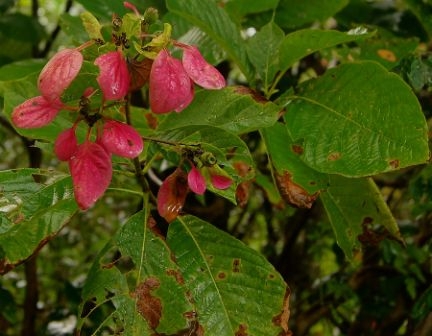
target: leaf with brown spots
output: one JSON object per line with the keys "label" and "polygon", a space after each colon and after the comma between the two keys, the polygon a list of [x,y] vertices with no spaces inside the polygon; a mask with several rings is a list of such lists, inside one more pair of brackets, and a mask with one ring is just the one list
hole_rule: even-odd
{"label": "leaf with brown spots", "polygon": [[136,304],[137,310],[148,323],[151,328],[155,330],[159,323],[162,312],[162,303],[160,299],[154,296],[151,292],[160,287],[160,283],[158,279],[154,277],[150,277],[142,283],[137,286],[136,290],[132,293],[132,297],[136,300]]}
{"label": "leaf with brown spots", "polygon": [[285,201],[291,205],[295,207],[302,208],[311,208],[319,194],[319,192],[315,192],[314,194],[310,194],[301,186],[293,181],[291,174],[285,171],[282,175],[275,173],[276,183],[281,194]]}

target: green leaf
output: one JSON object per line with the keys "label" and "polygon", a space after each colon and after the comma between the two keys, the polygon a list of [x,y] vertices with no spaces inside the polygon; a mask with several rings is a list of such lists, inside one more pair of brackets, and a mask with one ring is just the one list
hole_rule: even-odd
{"label": "green leaf", "polygon": [[45,61],[38,59],[30,59],[23,61],[19,61],[12,63],[6,65],[0,68],[0,91],[1,93],[2,84],[9,81],[17,80],[28,77],[36,73],[38,74],[45,64]]}
{"label": "green leaf", "polygon": [[264,92],[266,93],[276,73],[280,70],[279,57],[279,47],[285,35],[283,31],[273,22],[271,22],[266,25],[248,41],[248,49],[247,49],[249,57],[257,72],[263,82],[264,88]]}
{"label": "green leaf", "polygon": [[408,7],[418,19],[430,38],[432,38],[432,5],[431,3],[427,3],[424,1],[406,0],[405,3]]}
{"label": "green leaf", "polygon": [[327,19],[329,18],[338,12],[350,2],[347,0],[334,0],[330,1],[312,0],[305,1],[303,0],[281,0],[279,5],[276,10],[276,22],[282,27],[290,29],[303,26],[306,24]]}
{"label": "green leaf", "polygon": [[296,63],[298,61],[306,56],[323,49],[333,47],[337,45],[367,38],[373,35],[373,33],[369,33],[366,28],[358,27],[347,32],[343,32],[332,30],[305,29],[296,31],[287,35],[282,42],[280,46],[280,52],[279,56],[281,69],[283,73]]}
{"label": "green leaf", "polygon": [[[2,229],[0,235],[0,273],[5,273],[26,259],[42,246],[64,226],[77,211],[77,207],[73,195],[70,177],[58,176],[36,169],[21,169],[17,170],[0,172],[0,188],[2,192],[0,202],[3,211],[0,215],[2,219]],[[34,179],[47,178],[46,184],[36,183]],[[4,218],[15,224],[4,227]]]}
{"label": "green leaf", "polygon": [[112,14],[118,14],[121,18],[127,11],[123,5],[123,1],[113,0],[94,0],[90,1],[86,0],[77,0],[78,4],[79,3],[95,16],[101,19],[106,22],[111,22]]}
{"label": "green leaf", "polygon": [[337,243],[349,259],[353,259],[354,255],[354,251],[359,250],[361,246],[360,240],[366,243],[375,244],[385,237],[383,233],[374,231],[381,228],[385,228],[391,236],[402,241],[398,226],[374,181],[370,178],[353,179],[335,175],[329,175],[329,186],[326,192],[321,193],[320,197],[323,203],[336,237]]}
{"label": "green leaf", "polygon": [[427,162],[429,156],[427,126],[419,102],[408,86],[401,78],[374,62],[363,62],[342,65],[328,71],[319,79],[306,82],[292,99],[285,117],[288,130],[295,143],[300,144],[304,150],[301,157],[309,166],[321,172],[334,173],[352,177],[367,176]]}
{"label": "green leaf", "polygon": [[276,8],[279,4],[279,0],[268,0],[264,1],[260,0],[231,0],[225,4],[225,9],[233,19],[239,21],[245,16],[249,14],[258,13],[268,11]]}
{"label": "green leaf", "polygon": [[[93,309],[89,312],[84,312],[83,318],[79,322],[79,329],[95,309],[99,309],[109,301],[117,308],[107,320],[105,325],[110,326],[118,322],[126,335],[154,335],[153,331],[163,334],[172,334],[188,328],[189,322],[186,315],[194,309],[188,297],[181,273],[171,257],[171,253],[162,238],[150,229],[146,224],[148,220],[148,215],[146,211],[140,211],[129,219],[100,253],[93,265],[83,289],[83,308],[85,302],[91,302]],[[113,253],[118,255],[113,261]]]}
{"label": "green leaf", "polygon": [[182,17],[199,28],[214,39],[227,53],[232,60],[237,64],[246,77],[253,78],[251,65],[247,57],[246,46],[240,35],[239,31],[235,25],[230,19],[227,13],[212,0],[190,0],[186,1],[166,0],[167,6],[170,11]]}
{"label": "green leaf", "polygon": [[101,33],[101,30],[102,26],[93,14],[87,11],[80,14],[80,17],[82,21],[83,25],[89,36],[92,39],[103,41],[103,37]]}
{"label": "green leaf", "polygon": [[265,258],[228,234],[217,229],[208,223],[192,216],[180,217],[169,225],[167,242],[174,254],[185,280],[185,284],[192,294],[196,305],[198,320],[203,329],[204,335],[213,336],[241,334],[260,335],[277,335],[288,331],[287,324],[288,316],[284,314],[288,308],[288,289],[282,278]]}
{"label": "green leaf", "polygon": [[276,122],[280,108],[270,101],[265,101],[261,96],[254,97],[255,93],[246,88],[238,86],[239,87],[228,87],[221,90],[202,90],[197,92],[191,105],[186,109],[180,113],[172,113],[160,124],[158,129],[162,131],[193,125],[203,125],[216,126],[230,132],[238,134],[244,133],[270,126]]}

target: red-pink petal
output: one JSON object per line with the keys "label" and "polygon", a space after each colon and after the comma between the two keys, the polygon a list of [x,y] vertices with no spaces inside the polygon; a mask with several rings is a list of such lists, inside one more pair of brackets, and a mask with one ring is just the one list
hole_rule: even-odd
{"label": "red-pink petal", "polygon": [[138,132],[131,126],[127,124],[117,121],[113,120],[109,120],[105,122],[101,137],[100,142],[110,153],[118,155],[123,157],[130,158],[135,158],[142,152],[143,148],[143,142],[142,138]]}
{"label": "red-pink petal", "polygon": [[83,61],[83,55],[76,49],[64,49],[55,54],[44,67],[41,72],[38,79],[38,89],[42,95],[49,99],[56,99],[60,97],[65,90],[77,76],[81,68]]}
{"label": "red-pink petal", "polygon": [[198,169],[194,166],[193,165],[191,170],[188,174],[188,184],[190,189],[195,193],[201,195],[206,191],[206,182],[204,177]]}
{"label": "red-pink petal", "polygon": [[193,46],[187,46],[183,48],[183,52],[182,63],[185,70],[193,81],[197,84],[204,88],[209,89],[220,89],[226,86],[226,82],[225,79],[219,71],[205,60],[197,48]]}
{"label": "red-pink petal", "polygon": [[220,175],[211,175],[211,182],[214,187],[221,190],[229,188],[232,185],[233,181],[232,179],[226,176]]}
{"label": "red-pink petal", "polygon": [[120,51],[112,51],[100,56],[95,60],[94,64],[98,66],[100,70],[100,75],[96,78],[106,100],[118,100],[123,98],[128,93],[130,81],[130,77],[125,59]]}
{"label": "red-pink petal", "polygon": [[63,105],[59,98],[55,100],[50,100],[43,96],[39,96],[28,99],[24,102],[16,107],[15,108],[12,113],[11,118],[14,125],[21,128],[36,128],[44,126],[50,123],[56,116],[61,109]]}
{"label": "red-pink petal", "polygon": [[180,169],[176,169],[171,175],[166,178],[159,189],[157,196],[157,208],[160,215],[162,217],[168,222],[172,222],[180,213],[186,199],[188,188],[187,180],[186,175],[184,171]]}
{"label": "red-pink petal", "polygon": [[87,141],[80,145],[74,155],[69,159],[69,167],[73,182],[74,194],[79,207],[83,210],[90,208],[104,193],[109,186],[112,176],[112,172],[111,157],[99,144]]}
{"label": "red-pink petal", "polygon": [[149,93],[150,107],[154,113],[165,113],[173,111],[179,112],[189,105],[193,98],[193,90],[192,83],[187,73],[186,73],[180,60],[171,57],[166,50],[161,50],[152,64],[149,81]]}
{"label": "red-pink petal", "polygon": [[77,139],[75,133],[75,128],[70,128],[61,132],[58,136],[55,142],[54,147],[54,151],[58,159],[62,161],[66,161],[70,159],[74,155],[78,148],[78,144]]}

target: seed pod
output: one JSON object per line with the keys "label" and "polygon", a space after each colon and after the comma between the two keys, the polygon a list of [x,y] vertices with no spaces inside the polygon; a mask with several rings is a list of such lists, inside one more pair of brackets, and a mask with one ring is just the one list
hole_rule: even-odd
{"label": "seed pod", "polygon": [[105,122],[100,140],[100,142],[108,152],[120,156],[128,158],[135,158],[142,152],[143,148],[143,141],[139,133],[131,126],[127,124],[113,120],[109,120]]}
{"label": "seed pod", "polygon": [[220,72],[213,66],[206,61],[201,54],[197,48],[193,46],[183,46],[183,54],[182,63],[185,70],[191,79],[197,84],[204,88],[209,89],[220,89],[226,86],[226,82],[224,78]]}
{"label": "seed pod", "polygon": [[90,208],[104,193],[109,186],[112,176],[112,169],[111,158],[101,145],[88,141],[87,141],[80,145],[74,155],[69,159],[69,167],[73,182],[74,195],[79,207],[83,210]]}
{"label": "seed pod", "polygon": [[43,96],[50,100],[54,100],[59,98],[65,90],[77,76],[81,68],[83,61],[83,55],[76,49],[64,49],[55,54],[44,67],[41,72],[38,79],[38,89]]}
{"label": "seed pod", "polygon": [[112,51],[97,57],[94,63],[99,67],[100,73],[97,80],[106,100],[118,100],[126,96],[129,90],[130,78],[126,62],[121,52],[119,51]]}
{"label": "seed pod", "polygon": [[154,113],[165,113],[173,111],[180,112],[190,104],[193,99],[193,88],[192,83],[188,75],[185,71],[180,61],[170,56],[166,50],[161,50],[154,61],[151,68],[149,84],[149,93],[150,107]]}
{"label": "seed pod", "polygon": [[13,123],[16,127],[23,128],[38,128],[46,125],[50,123],[56,116],[63,106],[63,105],[59,98],[54,100],[50,100],[43,96],[38,96],[29,99],[14,108],[11,117]]}
{"label": "seed pod", "polygon": [[78,148],[78,144],[77,139],[75,133],[75,128],[70,128],[61,132],[58,136],[54,144],[54,151],[58,159],[62,161],[67,161],[74,155]]}

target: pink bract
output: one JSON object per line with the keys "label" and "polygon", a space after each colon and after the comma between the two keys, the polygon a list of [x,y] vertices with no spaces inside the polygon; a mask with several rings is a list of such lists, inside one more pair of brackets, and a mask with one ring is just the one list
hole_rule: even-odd
{"label": "pink bract", "polygon": [[204,177],[198,169],[194,166],[193,165],[191,170],[188,174],[188,184],[190,189],[195,193],[201,195],[206,191],[206,181]]}
{"label": "pink bract", "polygon": [[73,182],[74,191],[74,195],[78,205],[83,211],[89,208],[104,194],[110,183],[112,176],[112,172],[111,157],[99,144],[87,141],[80,145],[74,155],[69,159],[69,167]]}
{"label": "pink bract", "polygon": [[182,63],[185,70],[191,79],[197,84],[204,88],[209,89],[220,89],[226,86],[226,82],[225,79],[219,71],[205,60],[197,48],[193,46],[185,46],[183,49]]}
{"label": "pink bract", "polygon": [[59,98],[51,100],[43,96],[38,96],[29,99],[24,102],[16,107],[14,109],[11,116],[12,121],[15,126],[22,128],[36,128],[44,126],[50,123],[56,116],[63,106],[63,105]]}
{"label": "pink bract", "polygon": [[97,80],[106,100],[118,100],[123,98],[129,92],[130,77],[125,59],[120,51],[112,51],[97,57],[94,63],[99,67],[100,73]]}
{"label": "pink bract", "polygon": [[100,140],[100,142],[110,153],[118,155],[123,157],[130,158],[135,158],[142,152],[143,148],[143,141],[139,133],[131,126],[118,121],[110,120],[105,122]]}
{"label": "pink bract", "polygon": [[77,76],[81,68],[83,61],[83,55],[76,49],[64,49],[55,54],[44,67],[41,72],[38,79],[38,88],[41,94],[50,100],[59,98],[65,90]]}
{"label": "pink bract", "polygon": [[149,81],[149,93],[150,107],[154,113],[165,113],[173,111],[180,112],[190,104],[194,95],[192,83],[188,75],[185,71],[181,62],[169,55],[169,53],[165,50],[161,50],[152,64]]}
{"label": "pink bract", "polygon": [[55,142],[54,147],[54,151],[58,159],[62,161],[66,161],[70,159],[74,155],[78,148],[78,144],[77,139],[75,133],[75,128],[70,128],[61,132],[58,136]]}
{"label": "pink bract", "polygon": [[212,184],[215,188],[223,190],[228,188],[232,185],[233,181],[232,179],[226,176],[220,175],[211,175],[211,182]]}

